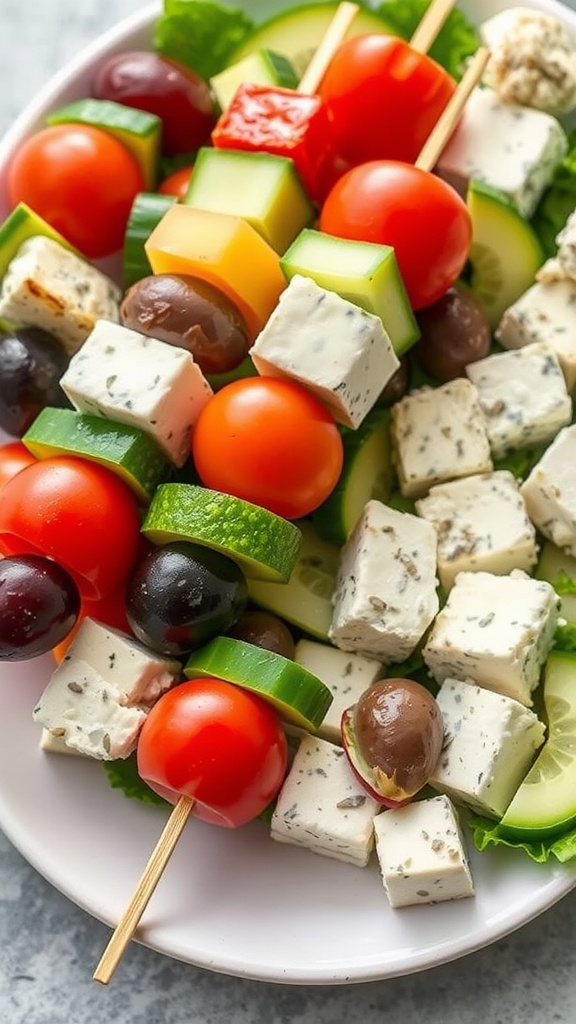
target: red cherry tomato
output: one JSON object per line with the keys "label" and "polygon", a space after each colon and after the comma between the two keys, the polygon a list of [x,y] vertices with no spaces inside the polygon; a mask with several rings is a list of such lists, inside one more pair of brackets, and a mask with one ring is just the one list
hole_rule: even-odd
{"label": "red cherry tomato", "polygon": [[402,39],[381,34],[359,34],[345,41],[336,52],[322,81],[319,92],[332,122],[334,146],[340,157],[354,165],[377,159],[391,159],[414,162],[442,111],[455,90],[455,81],[443,68],[428,56],[414,50]]}
{"label": "red cherry tomato", "polygon": [[21,441],[14,441],[0,446],[0,488],[21,470],[37,461],[35,457]]}
{"label": "red cherry tomato", "polygon": [[394,248],[399,267],[413,308],[420,309],[437,301],[458,278],[467,261],[472,235],[471,219],[465,203],[452,188],[439,178],[410,164],[392,161],[372,161],[353,168],[340,178],[327,197],[322,209],[319,224],[321,230],[339,237],[389,245]]}
{"label": "red cherry tomato", "polygon": [[137,751],[138,772],[153,790],[174,803],[182,793],[196,800],[194,814],[200,819],[226,827],[238,827],[258,816],[275,797],[284,779],[287,765],[287,747],[285,735],[277,711],[261,698],[242,688],[218,679],[207,678],[192,680],[175,686],[161,697],[148,716],[140,733]]}
{"label": "red cherry tomato", "polygon": [[0,552],[4,554],[38,553],[53,558],[74,577],[83,598],[100,599],[119,586],[130,570],[138,550],[140,522],[137,503],[126,485],[110,471],[94,463],[77,458],[64,456],[40,460],[24,469],[5,484],[0,493]]}
{"label": "red cherry tomato", "polygon": [[114,136],[98,128],[81,124],[61,124],[42,129],[26,140],[18,150],[9,168],[7,180],[9,200],[14,205],[22,201],[26,203],[87,257],[96,259],[109,255],[122,247],[127,220],[136,194],[145,190],[145,180],[136,159]]}
{"label": "red cherry tomato", "polygon": [[202,411],[193,432],[192,449],[196,469],[205,486],[237,496],[289,519],[304,517],[320,505],[331,492],[340,475],[343,457],[342,441],[334,420],[319,400],[298,383],[277,378],[251,377],[226,385],[212,397]]}
{"label": "red cherry tomato", "polygon": [[158,187],[158,192],[161,194],[175,196],[178,201],[183,201],[187,193],[190,182],[192,170],[192,166],[188,165],[175,171],[164,179]]}

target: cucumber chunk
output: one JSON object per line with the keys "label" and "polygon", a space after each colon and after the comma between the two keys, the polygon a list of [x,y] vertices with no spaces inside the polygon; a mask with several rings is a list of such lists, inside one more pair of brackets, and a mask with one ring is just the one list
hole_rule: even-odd
{"label": "cucumber chunk", "polygon": [[285,88],[296,88],[298,83],[297,75],[290,61],[283,55],[268,49],[262,49],[249,54],[236,63],[229,66],[211,78],[210,82],[219,106],[222,111],[226,109],[241,84],[247,82],[252,84],[278,86]]}
{"label": "cucumber chunk", "polygon": [[160,221],[168,209],[174,205],[177,201],[175,196],[152,193],[137,193],[131,208],[126,228],[123,251],[123,283],[125,290],[153,272],[145,250],[145,245],[151,233]]}
{"label": "cucumber chunk", "polygon": [[11,261],[16,255],[22,244],[29,238],[39,236],[47,237],[79,255],[72,245],[26,204],[21,201],[12,211],[0,226],[0,279],[4,276]]}

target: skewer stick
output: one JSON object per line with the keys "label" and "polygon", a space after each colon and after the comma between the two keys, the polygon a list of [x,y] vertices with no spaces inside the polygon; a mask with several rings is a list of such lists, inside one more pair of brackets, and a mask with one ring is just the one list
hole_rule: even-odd
{"label": "skewer stick", "polygon": [[410,41],[411,48],[423,54],[427,53],[455,4],[455,0],[433,0],[421,20]]}
{"label": "skewer stick", "polygon": [[456,90],[440,116],[415,162],[415,166],[426,171],[431,171],[454,130],[469,96],[480,80],[490,57],[489,49],[481,46],[476,52]]}
{"label": "skewer stick", "polygon": [[150,900],[194,806],[195,800],[182,795],[174,807],[127,906],[108,943],[93,975],[94,980],[108,985],[127,947]]}
{"label": "skewer stick", "polygon": [[359,9],[358,4],[344,0],[339,5],[333,18],[299,83],[297,91],[304,94],[315,94],[335,53],[344,38]]}

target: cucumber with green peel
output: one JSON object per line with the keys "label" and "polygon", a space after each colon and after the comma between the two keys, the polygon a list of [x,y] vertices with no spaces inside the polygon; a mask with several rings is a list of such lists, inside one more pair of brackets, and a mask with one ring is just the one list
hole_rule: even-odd
{"label": "cucumber with green peel", "polygon": [[58,243],[79,256],[81,255],[61,234],[54,229],[41,217],[32,210],[27,204],[20,202],[0,225],[0,280],[4,276],[11,261],[16,255],[21,246],[27,239],[38,236],[44,236]]}
{"label": "cucumber with green peel", "polygon": [[92,414],[82,414],[72,409],[44,407],[22,437],[22,442],[35,457],[39,459],[66,454],[77,455],[104,466],[122,478],[142,503],[149,503],[158,484],[166,479],[171,473],[171,465],[153,438],[134,426],[118,423]]}
{"label": "cucumber with green peel", "polygon": [[259,85],[267,85],[295,89],[298,83],[298,79],[294,68],[290,61],[283,55],[272,50],[263,48],[247,55],[234,64],[230,65],[222,71],[211,77],[210,82],[221,112],[226,109],[241,84],[246,82]]}
{"label": "cucumber with green peel", "polygon": [[144,520],[142,531],[154,544],[161,545],[174,541],[188,541],[205,545],[219,551],[238,562],[247,577],[283,584],[289,579],[296,562],[301,541],[301,532],[297,525],[251,503],[227,494],[192,484],[182,483],[164,483],[157,488]]}
{"label": "cucumber with green peel", "polygon": [[503,313],[510,306],[534,283],[536,273],[544,261],[544,253],[540,242],[533,228],[518,212],[506,196],[482,182],[471,180],[467,194],[467,204],[472,220],[472,240],[465,282],[474,294],[485,312],[492,328],[497,327]]}
{"label": "cucumber with green peel", "polygon": [[576,653],[551,651],[544,671],[543,698],[548,727],[547,738],[535,762],[517,791],[499,824],[498,828],[503,836],[524,840],[536,840],[564,832],[576,825]]}
{"label": "cucumber with green peel", "polygon": [[272,703],[285,722],[315,732],[321,724],[333,699],[330,689],[312,673],[295,662],[276,653],[237,639],[221,636],[210,641],[204,646],[192,652],[184,666],[184,674],[187,678],[216,677],[248,689]]}
{"label": "cucumber with green peel", "polygon": [[340,427],[343,444],[344,458],[343,467],[338,483],[328,498],[312,515],[312,520],[320,538],[333,544],[343,545],[352,531],[367,501],[373,498],[386,503],[390,497],[394,481],[390,434],[390,414],[387,408],[373,408],[356,430]]}
{"label": "cucumber with green peel", "polygon": [[159,163],[161,146],[162,122],[158,116],[117,102],[92,98],[74,100],[50,113],[47,118],[47,124],[52,126],[69,123],[80,123],[101,129],[117,138],[134,156],[143,173],[147,189],[153,190],[158,183]]}
{"label": "cucumber with green peel", "polygon": [[549,541],[545,541],[541,549],[534,575],[538,579],[546,581],[552,585],[560,598],[561,604],[559,615],[569,623],[576,623],[576,558],[567,554]]}
{"label": "cucumber with green peel", "polygon": [[279,616],[314,638],[328,642],[328,632],[332,617],[332,600],[340,558],[340,548],[321,539],[310,520],[298,520],[297,524],[301,532],[301,546],[289,582],[283,585],[253,579],[248,581],[250,598],[256,605]]}
{"label": "cucumber with green peel", "polygon": [[145,251],[145,244],[152,232],[169,208],[177,202],[176,197],[157,193],[143,193],[137,194],[133,202],[127,223],[124,240],[122,273],[124,289],[127,289],[140,280],[152,274],[152,269]]}

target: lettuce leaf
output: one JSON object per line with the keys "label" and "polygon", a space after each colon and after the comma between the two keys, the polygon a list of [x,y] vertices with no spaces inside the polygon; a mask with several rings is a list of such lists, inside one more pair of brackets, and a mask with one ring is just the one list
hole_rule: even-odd
{"label": "lettuce leaf", "polygon": [[154,46],[156,51],[193,69],[204,79],[208,79],[226,66],[233,52],[253,30],[253,22],[241,8],[225,7],[207,0],[164,0],[164,10],[155,23]]}
{"label": "lettuce leaf", "polygon": [[546,257],[553,257],[557,251],[556,236],[563,227],[568,217],[576,207],[576,129],[569,133],[569,151],[556,168],[550,184],[541,198],[531,222],[543,246]]}
{"label": "lettuce leaf", "polygon": [[533,841],[514,839],[504,834],[499,824],[487,818],[472,814],[468,818],[468,824],[472,829],[474,846],[481,852],[491,845],[508,847],[520,850],[527,854],[532,860],[538,863],[545,863],[553,856],[563,864],[576,857],[576,829],[572,829],[561,835]]}
{"label": "lettuce leaf", "polygon": [[[480,43],[479,35],[475,27],[460,10],[455,9],[449,15],[432,46],[428,54],[440,64],[457,80],[461,78],[465,68],[467,58],[474,54]],[[376,9],[376,13],[384,17],[402,38],[410,40],[430,3],[430,0],[384,0]]]}
{"label": "lettuce leaf", "polygon": [[135,799],[144,803],[163,806],[169,806],[167,802],[157,794],[143,781],[138,772],[135,754],[131,754],[127,759],[102,762],[111,787],[122,791],[127,798]]}

